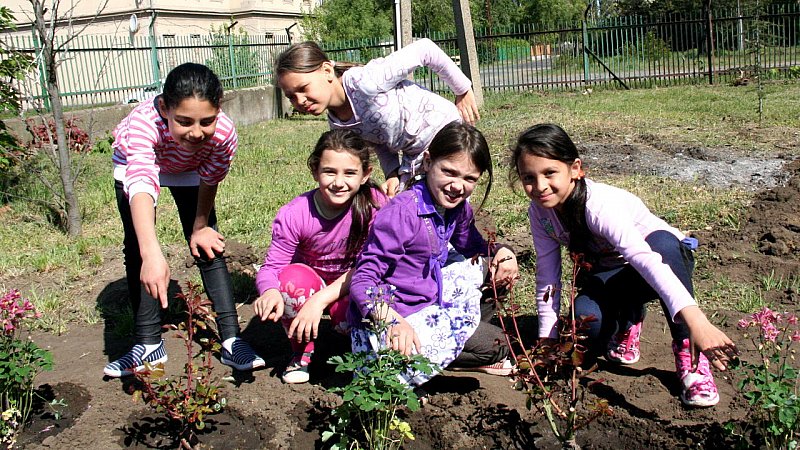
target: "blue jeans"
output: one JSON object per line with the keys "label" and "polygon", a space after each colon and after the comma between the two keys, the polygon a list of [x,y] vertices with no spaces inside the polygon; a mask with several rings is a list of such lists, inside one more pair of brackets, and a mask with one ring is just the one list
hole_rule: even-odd
{"label": "blue jeans", "polygon": [[[684,323],[675,323],[663,302],[655,291],[633,267],[628,264],[621,267],[609,270],[599,270],[579,274],[577,283],[578,295],[575,300],[576,317],[582,316],[594,316],[595,320],[588,324],[588,346],[591,353],[604,354],[609,340],[614,334],[626,330],[634,324],[644,321],[646,311],[646,304],[654,300],[659,299],[667,320],[673,340],[679,342],[689,337],[689,331]],[[654,252],[658,253],[689,292],[693,296],[692,274],[694,267],[694,258],[691,250],[670,232],[659,230],[648,235],[645,240]]]}
{"label": "blue jeans", "polygon": [[[135,319],[135,332],[136,342],[140,344],[158,344],[161,338],[161,312],[160,303],[143,289],[140,280],[142,262],[138,239],[134,230],[130,205],[121,182],[116,180],[115,187],[117,204],[124,230],[123,250],[129,296]],[[211,260],[202,252],[203,258],[195,258],[207,296],[212,302],[220,335],[223,340],[232,337],[236,337],[239,333],[238,317],[233,296],[232,281],[223,255],[217,255]],[[189,243],[196,213],[199,186],[169,187],[177,207],[185,239]],[[216,218],[215,211],[212,207],[208,221],[210,227],[216,229]]]}

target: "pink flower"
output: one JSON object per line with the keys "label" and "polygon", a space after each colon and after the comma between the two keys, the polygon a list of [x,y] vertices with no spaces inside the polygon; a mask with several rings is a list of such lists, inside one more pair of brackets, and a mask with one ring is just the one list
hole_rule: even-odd
{"label": "pink flower", "polygon": [[773,323],[762,323],[761,326],[762,334],[765,339],[771,342],[775,342],[780,333],[779,329],[775,327]]}
{"label": "pink flower", "polygon": [[791,339],[793,342],[797,342],[800,341],[800,330],[797,330],[792,334]]}
{"label": "pink flower", "polygon": [[737,325],[738,327],[743,329],[748,328],[751,324],[751,323],[747,318],[743,318],[741,319],[740,319]]}
{"label": "pink flower", "polygon": [[787,317],[787,323],[791,325],[797,325],[798,321],[798,317],[794,314],[789,314]]}

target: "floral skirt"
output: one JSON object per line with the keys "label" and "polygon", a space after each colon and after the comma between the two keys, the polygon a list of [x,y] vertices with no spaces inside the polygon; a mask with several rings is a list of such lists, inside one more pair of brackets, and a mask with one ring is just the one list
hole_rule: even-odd
{"label": "floral skirt", "polygon": [[[451,250],[447,264],[442,269],[443,296],[441,304],[433,304],[405,318],[414,329],[422,346],[421,353],[441,369],[447,367],[462,351],[466,342],[476,330],[481,319],[480,302],[481,294],[480,287],[484,279],[483,259],[474,265],[471,260]],[[355,326],[351,330],[352,352],[376,352],[385,340],[385,336],[377,336],[371,330]],[[401,380],[408,384],[418,386],[430,380],[436,373],[428,374],[412,371],[401,374]]]}

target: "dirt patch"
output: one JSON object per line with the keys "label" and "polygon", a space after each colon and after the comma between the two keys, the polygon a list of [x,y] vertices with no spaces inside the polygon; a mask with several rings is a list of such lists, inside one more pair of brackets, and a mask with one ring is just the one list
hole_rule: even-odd
{"label": "dirt patch", "polygon": [[[709,273],[697,279],[698,290],[722,276],[745,283],[754,283],[773,272],[779,275],[797,276],[800,252],[800,163],[792,155],[800,154],[797,148],[776,150],[773,155],[752,156],[743,150],[678,147],[643,137],[628,145],[610,145],[584,141],[582,150],[594,173],[651,174],[720,187],[739,186],[755,191],[752,208],[736,233],[698,232]],[[687,409],[680,403],[670,348],[670,336],[660,311],[653,310],[644,323],[641,361],[631,366],[622,367],[601,361],[597,384],[590,394],[609,400],[615,416],[603,418],[579,434],[579,444],[590,449],[732,448],[733,443],[723,429],[726,423],[747,421],[748,411],[728,374],[716,372],[722,402],[712,409]],[[321,447],[320,435],[332,419],[331,412],[340,399],[325,389],[347,383],[349,376],[335,373],[325,361],[328,356],[346,351],[349,342],[325,328],[311,370],[311,384],[282,385],[279,376],[290,356],[290,346],[281,327],[254,319],[251,305],[244,303],[238,310],[244,336],[267,361],[266,369],[250,374],[234,372],[217,362],[217,373],[228,378],[224,384],[229,406],[228,416],[214,417],[216,430],[202,438],[213,448],[256,448],[285,449]],[[72,325],[65,335],[37,334],[34,340],[55,353],[55,370],[41,375],[41,383],[71,383],[88,391],[91,399],[81,416],[55,436],[24,441],[22,448],[104,448],[169,446],[169,436],[157,437],[162,425],[153,413],[131,400],[125,380],[103,379],[102,366],[129,347],[131,338],[114,333],[113,313],[96,325]],[[418,437],[408,449],[559,448],[543,419],[525,407],[525,395],[515,390],[507,379],[480,374],[447,372],[430,382],[431,401],[426,407],[408,417]],[[111,258],[85,291],[85,301],[101,306],[126,302],[121,258]],[[254,265],[260,262],[263,250],[228,242],[228,254],[234,276],[243,286],[253,282]],[[744,358],[754,358],[754,351],[734,325],[740,314],[724,310],[714,311],[714,319],[740,345]],[[181,246],[169,249],[173,277],[182,283],[195,273]],[[182,369],[183,348],[179,339],[167,339],[168,374]],[[785,289],[770,300],[782,301],[787,308],[797,309],[797,293]],[[510,236],[519,251],[530,252],[530,235]],[[533,335],[536,323],[532,316],[520,320],[527,334]],[[239,301],[252,300],[253,288],[237,291]],[[58,273],[47,272],[37,278],[60,277]]]}
{"label": "dirt patch", "polygon": [[[233,408],[228,408],[223,411],[208,418],[203,431],[197,434],[205,449],[248,449],[261,448],[262,442],[268,441],[274,433],[274,428],[258,415],[245,414]],[[119,446],[127,448],[141,449],[166,448],[176,448],[180,446],[180,442],[175,440],[180,431],[176,424],[161,416],[153,416],[151,410],[139,410],[130,414],[126,425],[119,430],[120,437]]]}
{"label": "dirt patch", "polygon": [[18,438],[17,445],[23,447],[29,444],[41,442],[43,443],[52,442],[59,433],[73,426],[75,422],[86,410],[89,406],[91,397],[87,389],[80,385],[68,382],[53,385],[45,384],[38,387],[35,393],[33,408],[29,422]]}

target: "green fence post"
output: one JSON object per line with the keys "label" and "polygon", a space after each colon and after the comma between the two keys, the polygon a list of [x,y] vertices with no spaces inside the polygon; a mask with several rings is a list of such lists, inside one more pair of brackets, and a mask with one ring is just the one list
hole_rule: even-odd
{"label": "green fence post", "polygon": [[34,53],[39,61],[39,79],[41,90],[41,94],[45,110],[45,111],[50,112],[51,108],[50,102],[46,87],[46,78],[45,80],[46,67],[44,59],[41,55],[41,50],[39,40],[34,28],[32,26],[32,33]]}
{"label": "green fence post", "polygon": [[228,36],[228,49],[229,57],[231,72],[233,87],[234,89],[238,87],[237,83],[237,79],[235,63],[233,43],[233,38],[229,29]]}
{"label": "green fence post", "polygon": [[584,84],[588,86],[589,78],[589,60],[587,51],[588,39],[588,31],[585,17],[582,21],[582,38],[583,58],[584,80]]}
{"label": "green fence post", "polygon": [[154,82],[158,91],[160,91],[162,87],[161,82],[160,70],[157,51],[157,46],[154,27],[157,14],[154,10],[149,27],[149,34],[151,53],[151,62],[153,74]]}

